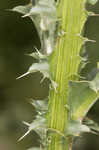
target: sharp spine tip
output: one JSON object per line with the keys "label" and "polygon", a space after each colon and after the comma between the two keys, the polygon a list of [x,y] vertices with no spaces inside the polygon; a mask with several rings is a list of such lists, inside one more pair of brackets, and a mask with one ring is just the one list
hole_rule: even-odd
{"label": "sharp spine tip", "polygon": [[30,72],[26,72],[26,73],[16,78],[16,80],[17,80],[23,77],[28,75],[29,73]]}
{"label": "sharp spine tip", "polygon": [[30,133],[29,129],[23,136],[18,139],[18,143],[20,141]]}

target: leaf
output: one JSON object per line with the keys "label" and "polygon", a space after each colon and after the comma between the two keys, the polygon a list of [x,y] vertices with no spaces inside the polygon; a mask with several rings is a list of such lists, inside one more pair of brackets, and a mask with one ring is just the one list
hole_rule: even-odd
{"label": "leaf", "polygon": [[30,124],[24,121],[23,122],[24,124],[28,126],[28,130],[18,141],[22,140],[24,137],[28,135],[31,131],[35,131],[40,137],[41,139],[45,138],[46,134],[46,129],[47,131],[46,126],[46,121],[45,117],[39,116],[38,114],[37,118],[33,121],[34,122]]}
{"label": "leaf", "polygon": [[82,120],[84,116],[85,116],[88,111],[96,101],[98,99],[98,95],[95,91],[90,88],[90,82],[84,81],[82,82],[70,81],[69,84],[68,100],[68,105],[70,108],[70,114],[72,119],[75,120]]}
{"label": "leaf", "polygon": [[34,147],[32,148],[27,149],[30,150],[43,150],[38,147]]}
{"label": "leaf", "polygon": [[54,41],[55,36],[54,36],[56,25],[56,8],[53,2],[52,1],[44,0],[39,0],[39,2],[33,7],[31,9],[29,12],[30,13],[25,14],[24,17],[29,16],[31,18],[35,25],[37,29],[38,33],[40,37],[41,43],[41,48],[45,54],[49,55],[53,51],[54,45],[55,39]]}
{"label": "leaf", "polygon": [[28,72],[32,73],[38,71],[42,72],[43,73],[48,73],[49,71],[49,64],[46,62],[39,62],[41,63],[37,63],[31,64],[33,65],[29,68]]}
{"label": "leaf", "polygon": [[90,131],[89,127],[80,123],[80,121],[72,120],[71,120],[68,125],[67,132],[66,130],[66,135],[71,136],[80,136],[78,135],[82,132],[90,132]]}
{"label": "leaf", "polygon": [[40,60],[40,62],[38,63],[33,63],[30,67],[28,71],[22,75],[16,78],[17,79],[19,79],[25,76],[26,76],[31,73],[38,72],[38,71],[42,73],[43,75],[43,77],[41,81],[42,83],[45,78],[46,78],[50,79],[52,87],[56,92],[57,90],[56,91],[57,85],[57,83],[51,79],[49,71],[49,65],[47,61],[45,60]]}
{"label": "leaf", "polygon": [[[38,129],[38,128],[45,127],[45,118],[43,117],[39,116],[33,121],[34,122],[29,125],[29,129],[30,131]],[[25,121],[24,123],[26,124]]]}
{"label": "leaf", "polygon": [[37,48],[35,48],[36,50],[37,51],[30,54],[27,54],[27,55],[32,57],[40,61],[41,59],[44,60],[42,59],[47,59],[47,56],[42,54],[42,53],[39,52]]}
{"label": "leaf", "polygon": [[12,9],[12,11],[14,11],[24,14],[23,18],[24,17],[29,16],[34,23],[36,27],[38,33],[40,37],[41,43],[41,48],[45,54],[50,55],[54,48],[55,37],[54,35],[56,27],[56,9],[55,5],[53,1],[45,0],[39,0],[33,7],[31,4],[24,6],[19,6]]}
{"label": "leaf", "polygon": [[99,91],[99,70],[95,77],[90,83],[90,88],[97,92]]}
{"label": "leaf", "polygon": [[93,5],[97,3],[99,1],[97,0],[88,0],[88,4],[89,3]]}
{"label": "leaf", "polygon": [[33,63],[30,67],[28,71],[24,74],[18,77],[17,79],[19,79],[31,73],[38,72],[38,71],[42,73],[44,77],[43,77],[42,81],[46,78],[50,78],[49,69],[49,63],[48,65],[47,61],[42,61],[38,63]]}
{"label": "leaf", "polygon": [[93,132],[94,130],[94,133],[98,133],[97,132],[99,133],[99,124],[90,119],[86,117],[83,122],[83,123],[89,127]]}
{"label": "leaf", "polygon": [[29,13],[32,6],[32,5],[29,4],[25,6],[19,6],[15,7],[12,9],[10,10],[21,13],[25,15],[25,14]]}
{"label": "leaf", "polygon": [[51,2],[47,0],[42,0],[44,1],[40,0],[39,1],[34,7],[33,6],[30,12],[28,13],[30,14],[26,14],[30,16],[31,15],[36,15],[34,14],[38,15],[37,14],[41,15],[45,15],[52,16],[52,17],[56,15],[53,15],[57,12],[56,11],[55,7],[52,2]]}
{"label": "leaf", "polygon": [[46,112],[48,109],[48,101],[44,100],[31,100],[31,104],[37,109],[35,110],[42,112]]}
{"label": "leaf", "polygon": [[40,147],[34,147],[27,150],[47,150],[46,147],[43,147],[43,149],[40,145]]}

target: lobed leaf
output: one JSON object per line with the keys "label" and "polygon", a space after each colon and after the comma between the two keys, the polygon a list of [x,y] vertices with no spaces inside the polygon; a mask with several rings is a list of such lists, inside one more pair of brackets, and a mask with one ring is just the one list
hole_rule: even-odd
{"label": "lobed leaf", "polygon": [[96,92],[98,89],[97,83],[96,81],[98,80],[99,76],[99,74],[94,80],[90,82],[84,81],[80,82],[74,81],[70,81],[69,84],[68,100],[68,104],[70,108],[70,117],[75,120],[82,120],[83,118],[94,103],[97,101],[98,97],[98,93]]}

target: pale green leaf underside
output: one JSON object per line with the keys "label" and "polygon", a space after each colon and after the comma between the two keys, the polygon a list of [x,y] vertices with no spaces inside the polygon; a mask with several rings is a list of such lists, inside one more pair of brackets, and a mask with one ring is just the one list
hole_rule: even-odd
{"label": "pale green leaf underside", "polygon": [[24,124],[28,126],[28,131],[17,141],[20,141],[25,137],[32,131],[34,131],[39,135],[41,139],[45,137],[46,135],[46,119],[43,117],[38,115],[36,119],[35,119],[33,123],[29,124],[29,123],[23,121]]}
{"label": "pale green leaf underside", "polygon": [[70,81],[69,84],[68,100],[68,102],[70,109],[71,112],[70,112],[72,119],[77,120],[82,120],[83,118],[86,114],[90,108],[96,101],[98,98],[98,94],[95,92],[96,91],[90,88],[91,82],[85,82],[87,81],[82,82]]}
{"label": "pale green leaf underside", "polygon": [[43,80],[45,78],[50,78],[49,71],[49,66],[47,62],[45,61],[44,61],[37,63],[33,63],[30,67],[26,73],[18,77],[17,79],[19,79],[31,73],[38,72],[38,71],[42,73],[44,77],[43,76]]}
{"label": "pale green leaf underside", "polygon": [[44,0],[39,0],[37,4],[38,5],[33,6],[30,4],[29,4],[25,6],[19,6],[12,9],[12,11],[14,11],[24,14],[23,18],[27,16],[31,18],[31,19],[34,23],[36,27],[38,33],[40,37],[41,43],[41,48],[43,52],[49,55],[53,51],[54,45],[54,35],[56,24],[56,8],[53,2],[52,1]]}
{"label": "pale green leaf underside", "polygon": [[80,121],[71,120],[68,125],[67,132],[66,130],[67,137],[69,135],[73,136],[71,135],[75,136],[78,136],[80,133],[85,132],[90,132],[90,131],[89,127],[80,123]]}
{"label": "pale green leaf underside", "polygon": [[13,8],[12,11],[14,11],[20,13],[25,14],[29,13],[32,6],[33,5],[28,4],[30,5],[22,6],[18,6]]}
{"label": "pale green leaf underside", "polygon": [[27,150],[40,150],[40,148],[38,147],[34,147],[29,149]]}
{"label": "pale green leaf underside", "polygon": [[97,0],[88,0],[88,4],[89,3],[93,5],[97,3],[99,1]]}
{"label": "pale green leaf underside", "polygon": [[31,104],[35,107],[36,111],[42,112],[43,110],[43,113],[48,110],[48,101],[44,100],[33,100],[32,99]]}

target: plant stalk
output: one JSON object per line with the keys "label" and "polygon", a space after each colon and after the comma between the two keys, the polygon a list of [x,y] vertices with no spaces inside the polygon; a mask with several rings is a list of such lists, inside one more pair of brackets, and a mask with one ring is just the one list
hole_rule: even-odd
{"label": "plant stalk", "polygon": [[79,65],[81,61],[81,57],[79,56],[80,50],[86,39],[82,37],[81,34],[85,22],[87,18],[86,14],[85,5],[86,0],[60,0],[60,1],[57,8],[57,15],[60,21],[59,23],[60,25],[58,29],[61,35],[57,37],[56,46],[56,47],[49,60],[50,66],[51,76],[53,80],[57,83],[57,91],[53,90],[50,90],[49,97],[49,104],[48,123],[48,127],[52,129],[52,131],[55,129],[61,133],[67,138],[65,140],[60,133],[56,132],[52,133],[54,134],[50,134],[51,138],[51,141],[48,147],[48,150],[63,150],[63,149],[67,150],[71,149],[71,140],[66,137],[66,133],[64,133],[66,129],[67,127],[68,129],[68,120],[69,122],[68,112],[69,110],[67,106],[68,94],[68,84],[70,80],[77,80],[78,78],[78,73]]}

